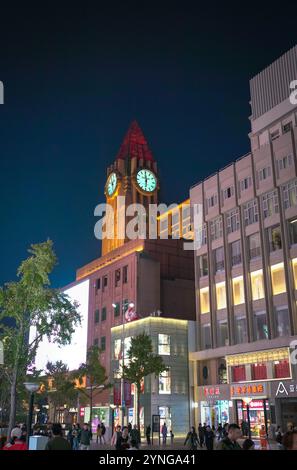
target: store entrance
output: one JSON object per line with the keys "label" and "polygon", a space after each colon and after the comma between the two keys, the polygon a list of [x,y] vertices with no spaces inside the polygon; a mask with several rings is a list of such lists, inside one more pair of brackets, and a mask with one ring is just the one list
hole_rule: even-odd
{"label": "store entrance", "polygon": [[266,426],[265,427],[266,433],[268,433],[268,429],[270,425],[270,410],[269,403],[267,399],[255,399],[247,401],[241,400],[236,400],[236,405],[237,421],[242,430],[243,436],[248,436],[250,431],[250,436],[259,438],[259,433],[262,425]]}

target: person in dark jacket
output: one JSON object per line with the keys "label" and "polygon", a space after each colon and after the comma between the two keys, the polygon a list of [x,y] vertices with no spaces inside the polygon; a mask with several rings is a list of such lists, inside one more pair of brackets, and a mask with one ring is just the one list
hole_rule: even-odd
{"label": "person in dark jacket", "polygon": [[136,444],[137,449],[138,449],[141,441],[141,438],[139,430],[137,427],[137,425],[134,425],[133,429],[131,431],[130,435],[131,441],[133,440]]}
{"label": "person in dark jacket", "polygon": [[204,442],[204,428],[203,428],[201,423],[200,422],[198,428],[199,444],[202,449]]}
{"label": "person in dark jacket", "polygon": [[188,433],[185,440],[184,445],[184,446],[188,446],[190,450],[196,450],[198,445],[198,437],[194,427],[191,427],[191,429]]}
{"label": "person in dark jacket", "polygon": [[209,426],[207,426],[206,429],[204,436],[205,443],[207,450],[213,450],[213,444],[215,435],[211,427]]}
{"label": "person in dark jacket", "polygon": [[54,423],[52,426],[52,430],[53,438],[48,441],[46,445],[45,450],[54,450],[52,451],[61,450],[71,450],[70,442],[66,440],[62,435],[62,428],[60,423]]}
{"label": "person in dark jacket", "polygon": [[241,436],[241,432],[240,427],[236,424],[234,423],[229,425],[228,430],[228,435],[220,442],[218,446],[218,450],[238,450],[242,449],[238,442],[237,441]]}
{"label": "person in dark jacket", "polygon": [[242,445],[242,449],[245,450],[253,450],[255,449],[255,445],[254,441],[248,438],[246,439],[245,440]]}
{"label": "person in dark jacket", "polygon": [[80,438],[80,450],[89,450],[92,437],[92,433],[89,428],[89,425],[86,423],[85,422],[82,431],[81,429]]}
{"label": "person in dark jacket", "polygon": [[151,443],[151,427],[149,424],[146,429],[146,433],[147,445],[150,445]]}

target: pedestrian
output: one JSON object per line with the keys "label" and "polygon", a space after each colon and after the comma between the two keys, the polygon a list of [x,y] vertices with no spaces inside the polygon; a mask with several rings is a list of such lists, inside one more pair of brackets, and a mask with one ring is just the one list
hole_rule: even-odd
{"label": "pedestrian", "polygon": [[246,439],[245,440],[242,445],[242,449],[245,450],[253,450],[255,449],[255,445],[254,441],[248,438]]}
{"label": "pedestrian", "polygon": [[105,439],[106,429],[104,422],[102,422],[101,425],[101,438],[103,442],[104,445],[106,443]]}
{"label": "pedestrian", "polygon": [[122,432],[120,444],[120,449],[123,450],[129,449],[130,445],[129,444],[129,434],[128,427],[124,427]]}
{"label": "pedestrian", "polygon": [[170,438],[171,446],[173,446],[174,436],[173,432],[174,431],[170,430]]}
{"label": "pedestrian", "polygon": [[221,423],[220,422],[217,429],[218,441],[221,439],[222,439],[223,435],[223,428]]}
{"label": "pedestrian", "polygon": [[241,431],[239,426],[235,423],[228,425],[228,435],[224,439],[219,442],[217,449],[220,450],[237,450],[241,449],[241,447],[237,441],[241,436]]}
{"label": "pedestrian", "polygon": [[229,423],[225,423],[223,427],[222,437],[224,438],[228,436],[228,431]]}
{"label": "pedestrian", "polygon": [[73,429],[74,428],[70,427],[67,434],[67,439],[70,444],[71,449],[73,449]]}
{"label": "pedestrian", "polygon": [[184,446],[188,446],[190,450],[197,450],[198,442],[198,438],[197,434],[195,430],[195,427],[191,427],[191,429],[188,433],[185,440],[184,445]]}
{"label": "pedestrian", "polygon": [[146,433],[147,445],[151,445],[151,427],[149,424],[146,429]]}
{"label": "pedestrian", "polygon": [[53,438],[48,441],[46,445],[45,450],[49,450],[53,451],[60,450],[71,450],[70,442],[66,440],[62,435],[62,428],[60,423],[54,423],[52,426],[52,432]]}
{"label": "pedestrian", "polygon": [[267,450],[268,446],[268,436],[265,427],[265,425],[261,425],[260,432],[259,430],[260,444],[261,450]]}
{"label": "pedestrian", "polygon": [[166,445],[167,437],[167,426],[165,421],[162,427],[162,431],[161,431],[163,439],[163,445]]}
{"label": "pedestrian", "polygon": [[198,430],[199,442],[200,448],[202,448],[204,443],[204,431],[203,427],[201,423],[199,423]]}
{"label": "pedestrian", "polygon": [[98,440],[100,440],[100,444],[101,444],[101,440],[102,432],[101,424],[98,423],[96,431],[96,442],[98,445]]}
{"label": "pedestrian", "polygon": [[129,436],[132,430],[132,425],[130,421],[128,424],[128,430]]}
{"label": "pedestrian", "polygon": [[277,443],[278,448],[281,449],[283,448],[282,442],[283,438],[283,434],[281,430],[281,427],[279,426],[278,425],[276,431],[275,435],[275,439]]}
{"label": "pedestrian", "polygon": [[88,423],[84,423],[83,429],[81,430],[80,439],[80,450],[89,450],[90,448],[91,441],[92,437],[92,432],[90,431]]}
{"label": "pedestrian", "polygon": [[72,449],[75,450],[79,450],[80,434],[80,429],[79,424],[75,425],[74,425],[72,430],[73,442]]}
{"label": "pedestrian", "polygon": [[118,425],[113,435],[111,440],[111,444],[116,450],[120,450],[121,448],[121,440],[122,434],[121,427],[122,426]]}
{"label": "pedestrian", "polygon": [[215,435],[211,427],[208,425],[206,428],[205,434],[204,437],[205,443],[207,450],[213,450],[213,446],[214,440]]}
{"label": "pedestrian", "polygon": [[297,430],[291,430],[293,431],[289,431],[284,434],[282,442],[283,445],[285,450],[297,450]]}
{"label": "pedestrian", "polygon": [[140,433],[138,428],[137,425],[134,425],[133,429],[131,430],[130,437],[131,441],[133,440],[136,444],[136,446],[138,449],[141,441]]}
{"label": "pedestrian", "polygon": [[12,429],[11,434],[11,438],[8,443],[4,445],[3,450],[18,450],[22,451],[24,450],[28,450],[28,448],[26,442],[22,441],[21,438],[22,434],[22,430],[18,427],[16,427]]}

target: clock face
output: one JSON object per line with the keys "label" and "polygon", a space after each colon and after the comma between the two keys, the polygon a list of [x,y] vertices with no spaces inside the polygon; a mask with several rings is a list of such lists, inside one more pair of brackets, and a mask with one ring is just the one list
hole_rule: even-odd
{"label": "clock face", "polygon": [[110,174],[108,178],[106,187],[107,193],[110,196],[115,192],[117,184],[117,176],[115,172],[114,172]]}
{"label": "clock face", "polygon": [[157,185],[157,181],[156,177],[153,172],[147,169],[142,169],[137,172],[136,179],[138,185],[143,191],[148,192],[152,192],[156,189]]}

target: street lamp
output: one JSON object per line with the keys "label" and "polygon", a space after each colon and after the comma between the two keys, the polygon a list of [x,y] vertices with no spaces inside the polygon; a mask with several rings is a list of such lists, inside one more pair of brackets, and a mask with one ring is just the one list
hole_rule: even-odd
{"label": "street lamp", "polygon": [[34,401],[34,394],[39,388],[39,384],[34,383],[30,382],[25,382],[24,385],[26,389],[30,394],[29,407],[28,417],[27,424],[27,437],[26,435],[27,444],[29,444],[29,439],[31,434],[32,422],[33,413]]}
{"label": "street lamp", "polygon": [[[121,339],[122,361],[122,366],[121,387],[121,425],[123,428],[124,424],[125,409],[124,388],[124,379],[123,375],[124,367],[124,359],[125,353],[124,348],[124,344],[125,322],[125,309],[127,306],[126,302],[122,302],[122,335]],[[134,308],[135,305],[134,302],[130,302],[129,301],[128,306],[130,308]],[[115,308],[117,307],[117,303],[112,303],[112,307]]]}

